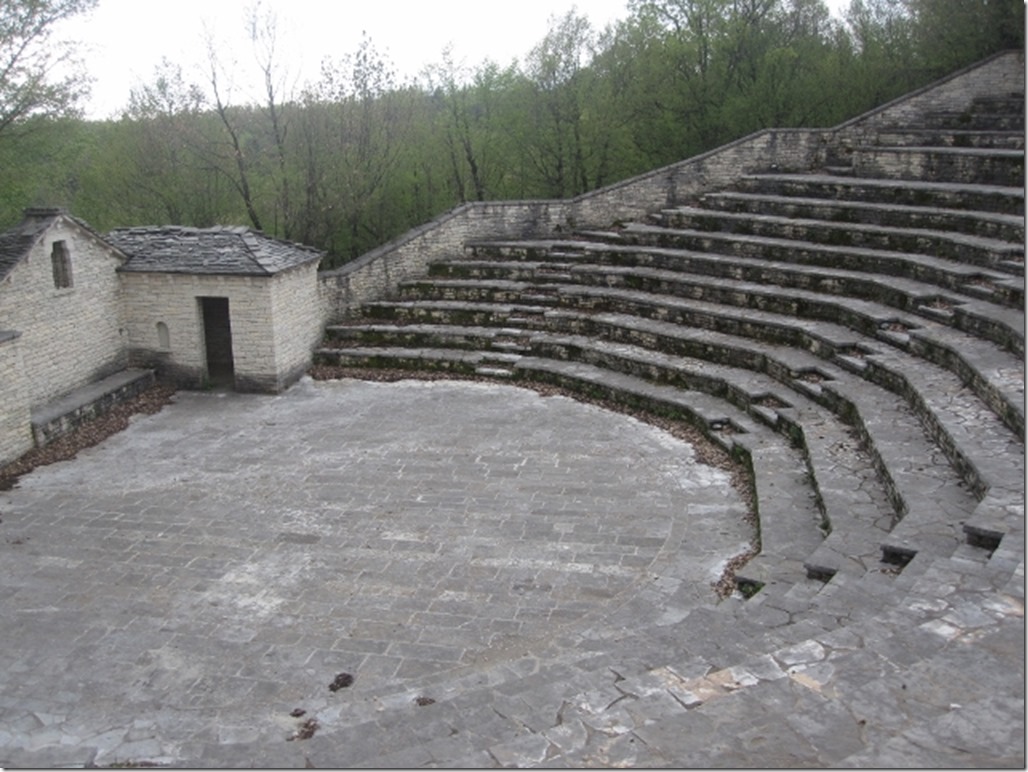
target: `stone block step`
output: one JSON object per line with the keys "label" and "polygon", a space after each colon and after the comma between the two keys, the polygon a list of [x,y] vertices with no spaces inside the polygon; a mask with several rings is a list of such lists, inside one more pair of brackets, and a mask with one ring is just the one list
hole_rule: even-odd
{"label": "stone block step", "polygon": [[36,446],[42,447],[70,432],[88,420],[104,415],[117,405],[130,399],[155,384],[154,370],[129,368],[75,390],[58,399],[32,410],[31,415],[32,430]]}
{"label": "stone block step", "polygon": [[[723,191],[703,195],[699,202],[703,208],[721,211],[824,220],[839,223],[858,223],[906,229],[951,230],[972,235],[1020,243],[1024,242],[1025,232],[1023,216],[961,209],[891,204],[794,196],[763,195],[733,191]],[[667,224],[673,227],[679,227],[683,224],[675,219],[677,209],[668,209],[661,213]]]}
{"label": "stone block step", "polygon": [[676,232],[711,231],[801,241],[801,249],[808,242],[839,247],[848,246],[927,255],[974,265],[991,266],[1006,261],[1024,259],[1024,240],[1013,242],[943,230],[848,222],[842,223],[791,215],[787,217],[750,212],[740,213],[714,211],[693,207],[680,207],[671,212],[663,224]]}
{"label": "stone block step", "polygon": [[564,273],[578,263],[589,260],[589,251],[593,245],[593,241],[574,239],[536,239],[505,240],[500,239],[492,240],[471,241],[465,244],[465,258],[473,262],[477,258],[493,259],[500,257],[510,260],[524,261],[527,266],[539,266],[539,270],[549,270],[556,274]]}
{"label": "stone block step", "polygon": [[941,208],[965,208],[976,211],[985,211],[1024,216],[1024,188],[1020,185],[957,184],[942,182],[838,176],[812,173],[808,174],[773,174],[743,175],[734,187],[744,192],[880,203]]}
{"label": "stone block step", "polygon": [[[840,274],[828,275],[826,270],[776,269],[777,265],[756,261],[749,264],[755,270],[751,281],[741,281],[721,275],[714,279],[700,274],[656,269],[582,265],[573,272],[582,285],[554,285],[549,299],[561,307],[590,305],[611,310],[610,303],[619,302],[617,293],[635,289],[671,299],[688,298],[721,304],[759,308],[779,313],[847,324],[872,335],[877,334],[895,345],[909,346],[909,330],[930,325],[929,320],[956,328],[997,344],[1017,354],[1023,352],[1024,312],[970,297],[966,299],[933,293],[917,294],[919,285],[899,279],[886,282],[871,275],[853,277]],[[741,258],[719,259],[700,253],[673,253],[671,257],[690,261],[690,267],[704,266],[708,271],[719,262],[726,267],[722,273],[729,273],[732,266],[745,266]],[[815,281],[815,289],[832,288],[831,282],[838,277],[846,279],[850,297],[788,287],[789,282]],[[620,259],[650,259],[662,264],[658,247],[644,251],[634,250],[607,251],[606,256],[615,255]],[[901,321],[904,329],[893,332],[888,327]],[[905,316],[912,313],[922,318]]]}
{"label": "stone block step", "polygon": [[936,146],[965,148],[969,147],[1023,150],[1025,145],[1024,131],[952,129],[948,130],[927,128],[922,129],[912,128],[898,128],[889,130],[882,130],[877,133],[874,144],[886,146]]}
{"label": "stone block step", "polygon": [[[943,232],[919,232],[912,235],[924,238],[910,241],[896,229],[883,226],[860,225],[838,226],[815,220],[806,220],[793,224],[781,218],[759,215],[707,215],[701,210],[686,210],[704,229],[668,227],[639,223],[630,224],[618,233],[617,243],[658,246],[726,255],[774,260],[778,262],[841,268],[909,278],[918,278],[955,290],[974,274],[976,267],[1001,279],[1010,272],[1023,278],[1024,245]],[[593,236],[612,240],[612,235],[598,232]],[[724,229],[712,230],[722,216]],[[1016,271],[1007,267],[1011,262],[1017,265]]]}
{"label": "stone block step", "polygon": [[956,130],[978,132],[989,132],[998,131],[1002,132],[1019,131],[1023,133],[1025,127],[1024,118],[1024,99],[1020,96],[1020,106],[1018,106],[1016,97],[1009,100],[976,105],[965,111],[940,111],[928,114],[924,121],[925,125],[943,130]]}
{"label": "stone block step", "polygon": [[374,301],[362,305],[362,312],[371,320],[388,320],[401,323],[434,322],[478,326],[484,325],[519,328],[537,323],[549,309],[545,306],[517,304],[483,303],[470,303],[459,301],[432,301],[409,300],[405,301]]}
{"label": "stone block step", "polygon": [[1012,186],[1024,185],[1024,151],[1000,148],[916,147],[906,146],[859,146],[854,148],[852,157],[855,173],[860,177],[876,177],[891,179]]}
{"label": "stone block step", "polygon": [[549,294],[547,286],[534,283],[504,280],[494,280],[488,283],[434,278],[401,282],[398,286],[400,300],[455,300],[472,303],[481,302],[495,303],[542,304],[551,304],[555,301]]}
{"label": "stone block step", "polygon": [[376,347],[368,346],[352,348],[320,348],[314,351],[314,364],[354,368],[372,368],[444,371],[462,375],[474,375],[479,367],[486,367],[491,360],[488,352],[441,348]]}
{"label": "stone block step", "polygon": [[525,331],[516,328],[474,327],[454,325],[422,324],[412,324],[399,326],[391,324],[346,324],[326,326],[324,344],[329,346],[350,347],[361,345],[398,345],[402,347],[430,347],[442,346],[456,348],[483,349],[496,349],[514,353],[525,349]]}
{"label": "stone block step", "polygon": [[[671,322],[679,330],[694,329],[737,336],[764,344],[773,343],[809,350],[829,359],[842,355],[839,361],[847,369],[878,378],[879,369],[862,372],[870,363],[865,354],[882,344],[910,351],[954,373],[1011,428],[1023,426],[1023,363],[1018,357],[956,330],[851,299],[845,306],[846,312],[833,318],[824,314],[818,319],[799,319],[792,305],[776,311],[768,302],[743,304],[744,310],[709,300],[662,295],[613,287],[563,286],[559,311],[537,308],[538,313],[524,319],[528,329],[550,328],[561,319],[575,319],[580,330],[589,329],[582,320],[599,313],[624,314],[636,324]],[[511,323],[509,307],[500,305],[409,301],[397,304],[380,303],[369,306],[373,316],[407,321],[417,317],[447,324],[489,324],[505,328]],[[731,358],[761,358],[758,351],[739,352],[738,347],[722,339],[718,345]],[[671,352],[687,353],[681,341],[666,336],[659,339],[659,346]],[[897,378],[894,370],[879,379],[888,384]],[[904,368],[917,367],[917,360],[905,360]],[[689,353],[708,349],[701,341]]]}
{"label": "stone block step", "polygon": [[[1019,564],[1023,571],[1024,551],[1024,495],[1020,487],[1002,489],[997,487],[987,493],[963,525],[963,531],[969,544],[989,551],[998,563],[1002,562],[1015,569]],[[1023,470],[1023,453],[1019,460]]]}

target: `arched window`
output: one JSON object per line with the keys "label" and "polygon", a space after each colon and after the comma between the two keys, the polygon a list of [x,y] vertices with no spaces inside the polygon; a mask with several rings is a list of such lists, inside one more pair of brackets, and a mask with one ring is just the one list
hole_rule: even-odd
{"label": "arched window", "polygon": [[165,350],[170,349],[170,334],[167,325],[163,322],[157,322],[156,327],[159,345],[160,349]]}

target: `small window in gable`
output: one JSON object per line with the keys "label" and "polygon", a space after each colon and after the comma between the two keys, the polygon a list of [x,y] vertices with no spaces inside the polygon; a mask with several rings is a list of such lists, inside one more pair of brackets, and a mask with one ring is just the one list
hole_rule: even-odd
{"label": "small window in gable", "polygon": [[51,256],[52,264],[54,286],[59,289],[64,288],[68,288],[72,286],[72,273],[70,252],[65,241],[61,240],[53,243]]}

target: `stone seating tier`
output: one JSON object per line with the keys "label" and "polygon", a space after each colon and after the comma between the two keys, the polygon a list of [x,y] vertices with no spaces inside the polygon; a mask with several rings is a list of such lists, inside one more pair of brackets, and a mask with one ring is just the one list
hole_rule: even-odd
{"label": "stone seating tier", "polygon": [[744,174],[733,184],[652,213],[649,220],[546,239],[466,243],[465,254],[434,262],[423,278],[400,283],[396,297],[365,304],[361,317],[329,328],[316,360],[341,368],[378,366],[559,384],[569,390],[689,421],[744,463],[753,476],[760,553],[736,573],[742,589],[764,588],[743,604],[751,624],[766,609],[825,612],[857,590],[895,599],[896,588],[951,560],[1009,571],[1023,530],[1024,324],[1023,115],[1023,97],[978,100],[965,112],[938,113],[917,126],[888,126],[830,149],[824,169],[811,172]]}

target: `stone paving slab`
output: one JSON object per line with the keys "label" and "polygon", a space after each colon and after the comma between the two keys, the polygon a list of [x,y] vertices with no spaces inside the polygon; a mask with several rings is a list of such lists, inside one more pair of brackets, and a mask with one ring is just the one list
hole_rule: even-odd
{"label": "stone paving slab", "polygon": [[[695,462],[691,446],[635,419],[572,401],[507,386],[446,382],[385,384],[304,380],[280,396],[180,392],[175,403],[67,462],[38,469],[0,497],[0,767],[108,765],[132,761],[207,766],[304,766],[308,746],[297,734],[305,720],[316,720],[321,750],[352,727],[395,714],[399,732],[425,684],[453,697],[478,694],[484,684],[516,684],[534,668],[530,654],[615,619],[618,625],[647,624],[664,609],[679,618],[715,602],[712,586],[729,560],[746,549],[752,536],[745,504],[724,471]],[[362,735],[365,760],[414,765],[443,757],[436,723],[411,736]],[[447,758],[482,764],[495,741],[478,710],[464,716],[476,728],[447,744]],[[328,688],[339,673],[353,674],[353,684],[333,691]],[[566,656],[588,660],[591,652],[571,650]]]}

